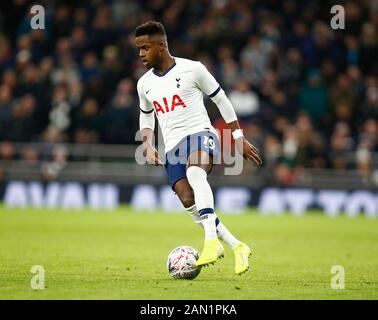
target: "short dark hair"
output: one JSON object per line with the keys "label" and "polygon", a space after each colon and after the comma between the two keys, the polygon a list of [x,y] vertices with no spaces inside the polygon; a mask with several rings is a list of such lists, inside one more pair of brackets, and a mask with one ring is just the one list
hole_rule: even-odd
{"label": "short dark hair", "polygon": [[163,24],[157,21],[149,21],[136,27],[135,32],[135,36],[137,37],[145,35],[153,35],[157,34],[159,35],[166,36],[165,28],[164,28]]}

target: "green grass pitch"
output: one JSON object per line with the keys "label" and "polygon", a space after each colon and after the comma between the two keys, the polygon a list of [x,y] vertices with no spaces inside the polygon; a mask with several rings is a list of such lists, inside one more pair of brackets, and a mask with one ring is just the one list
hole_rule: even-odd
{"label": "green grass pitch", "polygon": [[[0,208],[0,299],[308,299],[378,299],[378,220],[361,217],[352,219],[347,217],[329,218],[315,211],[302,217],[295,217],[288,214],[280,216],[262,216],[253,211],[243,215],[218,215],[233,233],[252,247],[253,253],[249,272],[241,276],[234,275],[232,251],[225,247],[225,258],[208,268],[204,268],[195,280],[175,280],[170,277],[166,269],[167,254],[177,245],[189,245],[201,251],[203,241],[202,230],[195,225],[186,213],[177,214],[160,212],[136,212],[126,206],[115,212],[103,212],[84,210],[77,211],[22,209],[15,210]],[[45,290],[32,290],[30,284],[33,275],[30,271],[33,265],[42,265],[45,270]],[[345,290],[331,290],[332,265],[343,265],[345,272]]]}

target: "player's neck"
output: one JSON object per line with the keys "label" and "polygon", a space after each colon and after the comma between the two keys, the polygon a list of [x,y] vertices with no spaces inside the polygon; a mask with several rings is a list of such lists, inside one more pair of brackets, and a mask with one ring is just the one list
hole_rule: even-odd
{"label": "player's neck", "polygon": [[170,54],[164,59],[163,60],[161,64],[158,68],[155,68],[155,70],[159,73],[163,74],[164,73],[169,69],[175,64],[175,60]]}

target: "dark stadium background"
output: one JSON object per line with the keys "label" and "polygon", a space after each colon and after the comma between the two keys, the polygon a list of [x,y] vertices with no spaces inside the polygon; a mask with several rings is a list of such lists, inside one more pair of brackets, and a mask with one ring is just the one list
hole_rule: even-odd
{"label": "dark stadium background", "polygon": [[[241,176],[223,176],[222,166],[218,167],[210,178],[216,189],[216,202],[224,211],[243,210],[246,205],[258,206],[262,212],[281,212],[286,209],[301,215],[307,208],[321,208],[332,216],[344,211],[353,216],[364,212],[370,216],[376,216],[378,209],[378,1],[251,0],[175,1],[154,0],[148,1],[32,1],[15,0],[0,3],[0,197],[7,206],[48,206],[114,208],[120,203],[131,203],[136,207],[150,209],[160,206],[167,210],[175,210],[179,206],[167,184],[164,170],[135,164],[134,154],[139,142],[135,141],[139,112],[135,81],[145,72],[133,44],[133,33],[136,26],[151,19],[158,19],[165,25],[172,55],[202,61],[218,80],[233,103],[247,138],[261,150],[264,163],[261,169],[247,163]],[[45,7],[46,30],[31,30],[29,9],[34,3]],[[345,7],[345,30],[332,30],[329,23],[332,16],[330,9],[335,3]],[[217,128],[222,129],[225,125],[211,100],[206,100],[210,116]]]}

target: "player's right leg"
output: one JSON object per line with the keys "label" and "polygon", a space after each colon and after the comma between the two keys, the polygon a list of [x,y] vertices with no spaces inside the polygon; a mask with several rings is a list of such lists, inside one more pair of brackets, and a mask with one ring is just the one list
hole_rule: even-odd
{"label": "player's right leg", "polygon": [[224,248],[218,239],[216,224],[217,217],[214,211],[214,200],[212,190],[207,180],[207,174],[211,171],[213,158],[210,154],[202,150],[198,150],[191,153],[188,158],[187,169],[186,173],[188,181],[194,193],[195,204],[198,209],[199,214],[205,233],[204,247],[198,260],[197,261],[197,266],[204,266],[215,263],[219,258],[223,257]]}
{"label": "player's right leg", "polygon": [[[165,166],[169,178],[169,182],[173,189],[179,196],[185,208],[189,208],[195,204],[198,209],[201,223],[205,232],[205,244],[197,263],[198,266],[208,265],[215,262],[218,258],[223,257],[223,247],[218,239],[215,221],[217,217],[214,211],[214,202],[212,190],[207,181],[207,173],[211,171],[212,165],[212,156],[207,152],[198,150],[198,146],[202,146],[199,142],[205,139],[201,136],[196,136],[192,140],[189,135],[175,148],[169,151],[166,155],[167,160]],[[184,178],[188,183],[181,191],[178,186],[183,183]],[[197,155],[204,158],[199,164],[194,159]],[[194,195],[194,203],[189,194],[189,192],[192,188]]]}
{"label": "player's right leg", "polygon": [[[212,213],[207,211],[207,215],[213,214],[215,216],[209,218],[211,219],[206,219],[198,213],[195,201],[195,194],[187,178],[182,178],[177,181],[173,184],[173,189],[178,196],[180,200],[184,206],[186,211],[191,215],[194,221],[204,229],[205,233],[205,244],[200,256],[197,262],[197,266],[205,266],[213,263],[219,258],[223,257],[224,253],[223,247],[219,241],[218,241],[216,224],[213,219],[217,219],[214,212],[212,207]],[[204,205],[199,200],[199,203],[200,207]]]}

